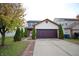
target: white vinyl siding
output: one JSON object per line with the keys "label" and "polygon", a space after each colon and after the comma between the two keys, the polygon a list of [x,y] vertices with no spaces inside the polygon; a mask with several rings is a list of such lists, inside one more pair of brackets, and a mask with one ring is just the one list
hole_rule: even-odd
{"label": "white vinyl siding", "polygon": [[79,29],[79,24],[75,26],[74,25],[73,29]]}
{"label": "white vinyl siding", "polygon": [[64,29],[64,34],[71,34],[70,31],[70,29]]}
{"label": "white vinyl siding", "polygon": [[35,26],[35,29],[58,29],[58,26],[57,25],[52,23],[48,21],[48,23],[46,23],[45,21]]}
{"label": "white vinyl siding", "polygon": [[79,33],[79,30],[73,30],[73,33],[76,33],[74,32]]}

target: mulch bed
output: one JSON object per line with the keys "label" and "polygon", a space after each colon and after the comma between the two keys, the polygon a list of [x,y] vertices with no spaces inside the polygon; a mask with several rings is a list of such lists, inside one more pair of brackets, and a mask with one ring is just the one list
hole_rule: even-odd
{"label": "mulch bed", "polygon": [[35,46],[35,40],[32,40],[28,46],[22,54],[22,56],[33,56],[34,44]]}

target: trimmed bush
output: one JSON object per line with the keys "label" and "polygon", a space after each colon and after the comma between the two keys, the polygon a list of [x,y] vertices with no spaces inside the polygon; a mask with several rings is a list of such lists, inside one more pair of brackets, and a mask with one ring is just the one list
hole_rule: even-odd
{"label": "trimmed bush", "polygon": [[27,28],[25,28],[24,37],[28,37],[28,32]]}
{"label": "trimmed bush", "polygon": [[21,41],[21,35],[20,28],[17,27],[17,29],[14,37],[14,41]]}
{"label": "trimmed bush", "polygon": [[21,33],[21,38],[25,37],[24,36],[24,32],[22,27],[20,31]]}
{"label": "trimmed bush", "polygon": [[63,30],[61,25],[59,25],[59,39],[63,39],[64,37],[64,35]]}
{"label": "trimmed bush", "polygon": [[35,39],[36,33],[35,34],[35,29],[33,29],[32,32],[32,39]]}

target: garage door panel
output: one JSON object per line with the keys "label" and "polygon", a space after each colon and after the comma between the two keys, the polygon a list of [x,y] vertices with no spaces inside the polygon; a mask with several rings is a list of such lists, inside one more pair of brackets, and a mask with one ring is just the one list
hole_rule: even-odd
{"label": "garage door panel", "polygon": [[55,29],[38,29],[37,32],[37,38],[57,38],[57,30]]}

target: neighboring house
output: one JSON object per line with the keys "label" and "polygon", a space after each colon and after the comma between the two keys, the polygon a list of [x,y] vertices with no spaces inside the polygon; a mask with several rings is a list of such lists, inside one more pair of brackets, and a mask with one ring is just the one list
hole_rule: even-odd
{"label": "neighboring house", "polygon": [[35,21],[31,20],[33,21],[29,20],[31,21],[27,21],[27,29],[29,33],[28,35],[31,36],[32,34],[32,30],[34,25],[40,22],[41,21]]}
{"label": "neighboring house", "polygon": [[59,32],[58,28],[59,30],[59,25],[52,21],[48,19],[46,19],[42,21],[34,26],[36,34],[36,38],[58,38],[59,36]]}
{"label": "neighboring house", "polygon": [[79,34],[79,20],[75,19],[63,18],[55,18],[54,21],[55,22],[58,24],[61,24],[63,29],[65,39],[66,38],[70,38],[74,37],[75,33]]}

